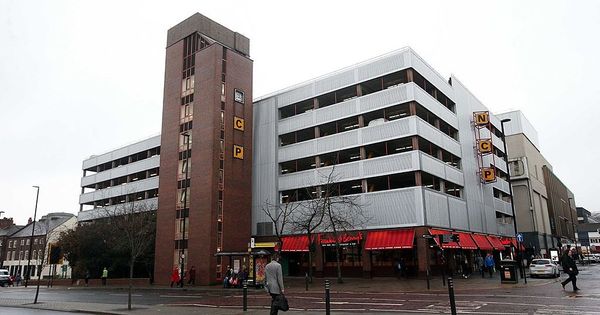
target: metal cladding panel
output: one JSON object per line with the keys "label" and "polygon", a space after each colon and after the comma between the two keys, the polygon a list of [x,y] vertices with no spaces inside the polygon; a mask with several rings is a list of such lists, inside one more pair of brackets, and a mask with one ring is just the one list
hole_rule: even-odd
{"label": "metal cladding panel", "polygon": [[278,107],[279,108],[287,106],[299,101],[314,97],[315,96],[314,89],[314,83],[311,82],[299,87],[294,88],[286,92],[279,94],[276,96]]}
{"label": "metal cladding panel", "polygon": [[362,199],[364,206],[365,213],[371,218],[367,225],[367,229],[386,228],[408,226],[420,226],[424,225],[422,196],[421,187],[402,188],[401,189],[362,194]]}
{"label": "metal cladding panel", "polygon": [[483,157],[483,162],[485,166],[491,165],[493,164],[502,171],[507,172],[506,164],[503,159],[495,155],[492,159],[492,153],[487,155]]}
{"label": "metal cladding panel", "polygon": [[392,105],[400,104],[408,101],[407,84],[402,84],[397,86],[396,86],[364,96],[359,98],[360,100],[360,112],[367,112],[382,108],[388,107]]}
{"label": "metal cladding panel", "polygon": [[401,69],[405,68],[405,59],[408,54],[408,50],[398,54],[394,54],[389,56],[385,56],[366,65],[360,66],[357,69],[357,76],[359,81],[363,81],[383,75],[389,73],[395,72]]}
{"label": "metal cladding panel", "polygon": [[[335,167],[334,173],[337,181],[345,181],[393,174],[419,170],[419,151],[411,151],[402,153],[337,165]],[[293,189],[322,184],[326,183],[326,179],[334,167],[326,167],[289,174],[279,176],[279,189],[284,190]]]}
{"label": "metal cladding panel", "polygon": [[423,153],[421,153],[421,158],[422,170],[428,173],[440,178],[445,179],[445,164],[441,161],[434,158],[427,154]]}
{"label": "metal cladding panel", "polygon": [[378,125],[361,128],[362,143],[365,144],[374,143],[387,140],[400,138],[416,134],[416,120],[415,116],[405,118],[387,122],[381,125]]}
{"label": "metal cladding panel", "polygon": [[270,221],[262,210],[268,204],[276,205],[279,201],[279,195],[278,191],[277,180],[279,173],[279,167],[277,162],[278,146],[278,137],[276,136],[277,116],[276,98],[270,98],[254,104],[253,109],[254,124],[253,125],[253,157],[252,161],[253,165],[252,188],[252,233],[256,235],[256,223]]}
{"label": "metal cladding panel", "polygon": [[[127,207],[132,204],[129,202],[123,204],[92,209],[90,210],[80,211],[77,215],[77,219],[79,222],[88,221],[100,218],[107,217],[111,213],[116,210],[120,207]],[[152,210],[153,211],[157,210],[158,204],[158,198],[145,199],[144,200],[136,201],[136,204],[140,205],[140,209],[148,211]]]}
{"label": "metal cladding panel", "polygon": [[95,166],[108,162],[112,161],[137,153],[153,148],[160,146],[160,135],[158,135],[132,144],[109,152],[99,155],[90,157],[89,159],[84,160],[82,165],[82,169],[86,169]]}
{"label": "metal cladding panel", "polygon": [[420,87],[413,83],[408,83],[414,91],[414,99],[420,104],[437,116],[453,127],[458,130],[458,120],[455,113],[450,110],[439,102],[428,93],[421,89]]}
{"label": "metal cladding panel", "polygon": [[497,177],[496,180],[497,181],[493,183],[493,187],[502,191],[507,194],[509,194],[510,193],[508,185],[508,182],[499,177]]}
{"label": "metal cladding panel", "polygon": [[301,114],[291,117],[286,118],[279,121],[278,126],[278,134],[285,134],[290,132],[307,128],[314,124],[315,117],[315,111],[311,110]]}
{"label": "metal cladding panel", "polygon": [[363,172],[364,177],[372,177],[398,173],[408,172],[418,170],[420,169],[419,160],[419,151],[411,151],[397,154],[374,158],[361,161],[363,168]]}
{"label": "metal cladding panel", "polygon": [[335,135],[324,137],[319,138],[315,142],[315,146],[316,152],[314,153],[319,153],[327,151],[332,151],[329,149],[336,147],[341,149],[359,146],[361,144],[360,139],[360,130],[352,130],[352,131],[341,133]]}
{"label": "metal cladding panel", "polygon": [[356,83],[355,77],[355,73],[354,69],[350,69],[345,71],[337,73],[334,75],[323,78],[314,82],[314,89],[315,95],[323,94]]}
{"label": "metal cladding panel", "polygon": [[125,195],[148,190],[158,188],[159,180],[159,176],[155,176],[150,178],[117,186],[86,193],[80,195],[79,202],[81,204],[113,197]]}
{"label": "metal cladding panel", "polygon": [[331,121],[335,121],[347,117],[354,116],[358,114],[357,104],[359,99],[355,98],[350,100],[349,100],[333,105],[318,109],[313,111],[314,123],[316,124],[320,124]]}
{"label": "metal cladding panel", "polygon": [[491,135],[493,145],[499,149],[500,151],[504,152],[504,143],[501,138],[498,137],[494,134]]}
{"label": "metal cladding panel", "polygon": [[498,212],[499,212],[512,216],[512,209],[510,203],[496,198],[494,198],[494,210]]}
{"label": "metal cladding panel", "polygon": [[464,186],[464,174],[460,170],[448,165],[445,165],[445,175],[446,173],[445,179],[459,185]]}
{"label": "metal cladding panel", "polygon": [[461,150],[461,146],[459,142],[453,139],[438,129],[434,127],[420,118],[416,117],[417,121],[418,134],[427,140],[438,146],[459,157],[462,157]]}
{"label": "metal cladding panel", "polygon": [[115,168],[88,176],[82,177],[81,182],[82,187],[123,176],[128,175],[147,170],[154,168],[158,168],[160,164],[160,156],[157,155],[150,158],[138,161]]}
{"label": "metal cladding panel", "polygon": [[470,230],[469,221],[469,217],[467,211],[466,202],[461,199],[450,197],[448,197],[448,201],[449,209],[451,220],[451,227],[454,229],[466,230]]}
{"label": "metal cladding panel", "polygon": [[444,94],[452,100],[456,102],[454,95],[454,91],[452,87],[448,84],[447,80],[438,73],[430,66],[419,56],[413,51],[411,51],[411,66],[426,79],[430,82]]}
{"label": "metal cladding panel", "polygon": [[450,227],[449,211],[448,206],[448,197],[442,193],[427,189],[423,188],[424,194],[423,192],[425,207],[426,219],[426,225],[448,228]]}

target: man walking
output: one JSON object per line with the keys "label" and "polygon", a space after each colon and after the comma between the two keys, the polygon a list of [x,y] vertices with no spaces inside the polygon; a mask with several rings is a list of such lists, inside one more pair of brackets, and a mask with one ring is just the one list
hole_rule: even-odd
{"label": "man walking", "polygon": [[491,279],[493,277],[494,267],[495,264],[493,256],[489,253],[488,253],[486,257],[484,262],[485,266],[489,273]]}
{"label": "man walking", "polygon": [[575,261],[573,257],[575,254],[574,247],[571,251],[567,250],[564,252],[561,262],[563,267],[563,271],[567,273],[570,277],[561,283],[564,290],[567,283],[571,282],[573,287],[573,291],[578,291],[579,289],[576,284],[577,280],[576,278],[578,271]]}
{"label": "man walking", "polygon": [[278,261],[279,259],[278,254],[274,254],[270,263],[266,265],[265,270],[266,288],[272,298],[271,304],[270,315],[278,315],[278,307],[275,302],[279,296],[284,293],[283,277],[282,272],[282,268]]}

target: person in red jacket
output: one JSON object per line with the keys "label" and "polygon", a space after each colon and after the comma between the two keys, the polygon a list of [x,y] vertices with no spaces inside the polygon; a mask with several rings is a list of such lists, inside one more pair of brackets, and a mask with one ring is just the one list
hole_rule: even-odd
{"label": "person in red jacket", "polygon": [[176,285],[180,282],[180,278],[178,269],[176,268],[174,268],[172,272],[171,277],[170,287],[173,287],[174,283]]}

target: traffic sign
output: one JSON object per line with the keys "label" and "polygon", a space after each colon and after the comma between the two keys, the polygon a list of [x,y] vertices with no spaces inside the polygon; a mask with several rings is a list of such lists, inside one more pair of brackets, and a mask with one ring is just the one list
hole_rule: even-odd
{"label": "traffic sign", "polygon": [[522,233],[518,233],[516,237],[518,242],[521,243],[523,242],[523,235]]}

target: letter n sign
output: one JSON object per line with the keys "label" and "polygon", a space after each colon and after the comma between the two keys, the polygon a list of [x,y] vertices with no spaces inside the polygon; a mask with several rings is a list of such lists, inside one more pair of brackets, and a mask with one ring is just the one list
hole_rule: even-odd
{"label": "letter n sign", "polygon": [[492,182],[494,182],[496,179],[495,170],[494,168],[484,167],[482,168],[481,169],[481,177],[483,181],[487,183]]}
{"label": "letter n sign", "polygon": [[474,121],[476,126],[481,126],[489,124],[489,112],[487,111],[483,111],[485,112],[475,112],[473,113],[474,117]]}
{"label": "letter n sign", "polygon": [[236,116],[234,116],[234,129],[242,131],[244,131],[244,119],[240,118]]}
{"label": "letter n sign", "polygon": [[233,146],[233,157],[239,159],[243,160],[244,158],[244,149],[242,146],[234,145]]}
{"label": "letter n sign", "polygon": [[478,141],[478,147],[479,153],[491,153],[493,148],[491,139],[482,139]]}

